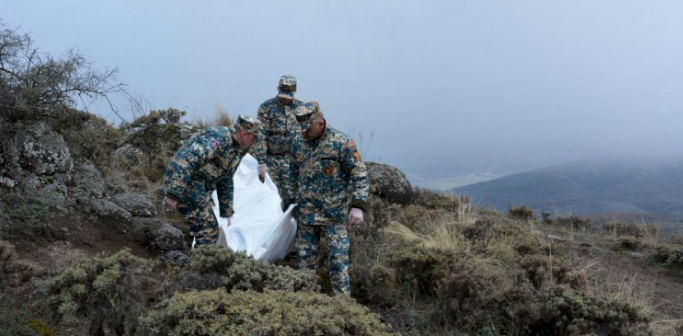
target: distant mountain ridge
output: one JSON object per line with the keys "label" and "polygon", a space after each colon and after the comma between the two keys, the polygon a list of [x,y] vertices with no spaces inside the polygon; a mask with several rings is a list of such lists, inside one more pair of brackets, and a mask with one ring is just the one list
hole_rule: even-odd
{"label": "distant mountain ridge", "polygon": [[508,206],[517,206],[526,205],[537,212],[543,209],[555,215],[582,215],[618,213],[676,215],[683,214],[683,158],[656,159],[618,159],[583,161],[521,173],[509,175],[498,179],[452,189],[455,194],[470,196],[475,204],[486,206],[505,212]]}

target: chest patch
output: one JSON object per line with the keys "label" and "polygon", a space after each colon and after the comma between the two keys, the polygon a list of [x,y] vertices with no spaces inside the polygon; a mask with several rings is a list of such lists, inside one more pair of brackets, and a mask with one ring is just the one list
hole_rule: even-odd
{"label": "chest patch", "polygon": [[331,176],[334,170],[334,169],[333,165],[328,165],[323,168],[323,174],[327,177]]}

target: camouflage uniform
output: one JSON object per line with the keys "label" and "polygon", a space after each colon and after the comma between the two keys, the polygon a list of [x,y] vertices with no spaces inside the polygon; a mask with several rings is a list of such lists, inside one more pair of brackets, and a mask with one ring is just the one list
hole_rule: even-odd
{"label": "camouflage uniform", "polygon": [[[265,141],[261,141],[255,145],[251,153],[260,163],[266,163],[269,168],[269,174],[278,188],[278,190],[283,200],[284,209],[295,196],[293,190],[291,190],[291,150],[290,145],[295,136],[300,132],[301,128],[294,115],[295,109],[302,105],[301,101],[294,99],[293,93],[285,96],[293,100],[290,104],[285,105],[276,97],[266,100],[259,108],[257,114],[258,118],[264,125],[264,135]],[[284,76],[280,81],[280,85],[285,84],[296,86],[296,80],[289,76]],[[278,96],[283,96],[282,92]]]}
{"label": "camouflage uniform", "polygon": [[366,169],[361,159],[355,144],[347,135],[327,125],[320,138],[310,142],[299,135],[293,143],[294,162],[297,192],[295,217],[298,223],[298,227],[296,243],[298,268],[316,270],[318,245],[321,235],[328,243],[330,277],[334,293],[351,293],[348,272],[349,256],[349,241],[346,226],[349,208],[365,209],[369,186]]}
{"label": "camouflage uniform", "polygon": [[195,244],[199,245],[216,243],[218,236],[218,224],[212,210],[213,204],[211,193],[215,188],[218,196],[220,217],[231,217],[233,213],[233,176],[245,152],[240,149],[240,145],[236,138],[237,132],[233,126],[228,127],[208,127],[199,133],[194,135],[182,145],[168,165],[165,173],[161,191],[163,195],[178,201],[177,210],[184,216],[188,223],[190,231],[195,238]]}

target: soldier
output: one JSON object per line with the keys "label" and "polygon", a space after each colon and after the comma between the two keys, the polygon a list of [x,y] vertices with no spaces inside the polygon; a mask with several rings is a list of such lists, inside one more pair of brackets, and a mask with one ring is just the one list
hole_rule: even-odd
{"label": "soldier", "polygon": [[294,110],[303,103],[293,97],[297,87],[296,79],[292,76],[285,75],[280,78],[278,88],[278,95],[262,103],[258,110],[258,118],[264,124],[265,136],[265,141],[257,144],[253,150],[253,154],[260,164],[258,172],[262,175],[267,171],[276,185],[283,201],[283,210],[287,208],[295,196],[289,187],[291,183],[291,152],[290,145],[295,136],[300,132],[300,127],[294,115]]}
{"label": "soldier", "polygon": [[239,115],[233,126],[225,127],[208,127],[185,142],[169,163],[165,172],[161,192],[165,196],[163,202],[165,207],[171,210],[177,209],[185,218],[188,223],[190,232],[194,237],[196,245],[215,244],[218,238],[218,223],[212,210],[213,205],[211,194],[213,190],[217,190],[220,216],[228,219],[228,226],[233,212],[233,176],[242,158],[255,139],[262,131],[262,123],[256,119]]}
{"label": "soldier", "polygon": [[363,212],[366,208],[369,185],[366,169],[354,142],[349,136],[327,125],[317,102],[308,102],[296,110],[296,118],[301,124],[302,130],[291,145],[294,154],[293,165],[293,174],[296,179],[296,202],[298,206],[295,215],[298,225],[296,241],[297,265],[299,269],[316,270],[319,239],[323,236],[328,243],[329,261],[329,273],[334,294],[350,294],[350,284],[348,272],[349,255],[349,240],[347,232],[347,220],[350,225],[359,225],[363,223]]}

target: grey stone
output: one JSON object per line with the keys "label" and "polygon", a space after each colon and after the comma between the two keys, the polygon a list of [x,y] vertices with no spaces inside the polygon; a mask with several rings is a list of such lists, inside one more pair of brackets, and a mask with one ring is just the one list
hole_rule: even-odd
{"label": "grey stone", "polygon": [[131,193],[122,193],[114,196],[112,200],[118,205],[124,209],[130,212],[133,216],[142,217],[151,217],[156,215],[157,211],[153,200],[148,196],[139,194]]}
{"label": "grey stone", "polygon": [[184,250],[185,243],[184,242],[184,236],[182,231],[169,224],[165,223],[155,232],[154,244],[157,248],[162,251]]}
{"label": "grey stone", "polygon": [[123,224],[131,223],[132,215],[131,213],[117,205],[117,204],[109,200],[105,199],[95,199],[87,201],[87,205],[89,206],[89,210],[101,221]]}
{"label": "grey stone", "polygon": [[81,201],[87,201],[85,200],[104,198],[106,187],[100,171],[95,166],[90,163],[80,163],[75,166],[73,177],[73,186],[70,191],[73,197]]}
{"label": "grey stone", "polygon": [[73,167],[73,161],[69,150],[62,136],[55,132],[45,122],[42,122],[26,127],[25,132],[18,132],[17,140],[21,147],[20,154],[20,164],[23,169],[37,175],[53,175],[59,173],[69,173]]}
{"label": "grey stone", "polygon": [[63,210],[66,206],[70,204],[70,200],[68,197],[68,188],[64,183],[57,180],[53,176],[41,177],[35,175],[31,175],[22,183],[22,191],[30,190],[34,191],[32,194],[43,203]]}
{"label": "grey stone", "polygon": [[137,148],[130,144],[125,144],[125,145],[115,150],[115,151],[112,157],[113,163],[115,167],[119,167],[125,169],[138,165],[143,161],[141,159],[144,155],[143,151]]}
{"label": "grey stone", "polygon": [[405,174],[395,167],[389,165],[372,162],[365,162],[370,182],[370,193],[377,195],[395,203],[406,204],[413,198],[413,189]]}
{"label": "grey stone", "polygon": [[136,232],[144,233],[145,244],[153,251],[164,253],[168,251],[179,250],[184,251],[186,248],[183,232],[177,228],[154,217],[148,218],[136,217],[133,219]]}

